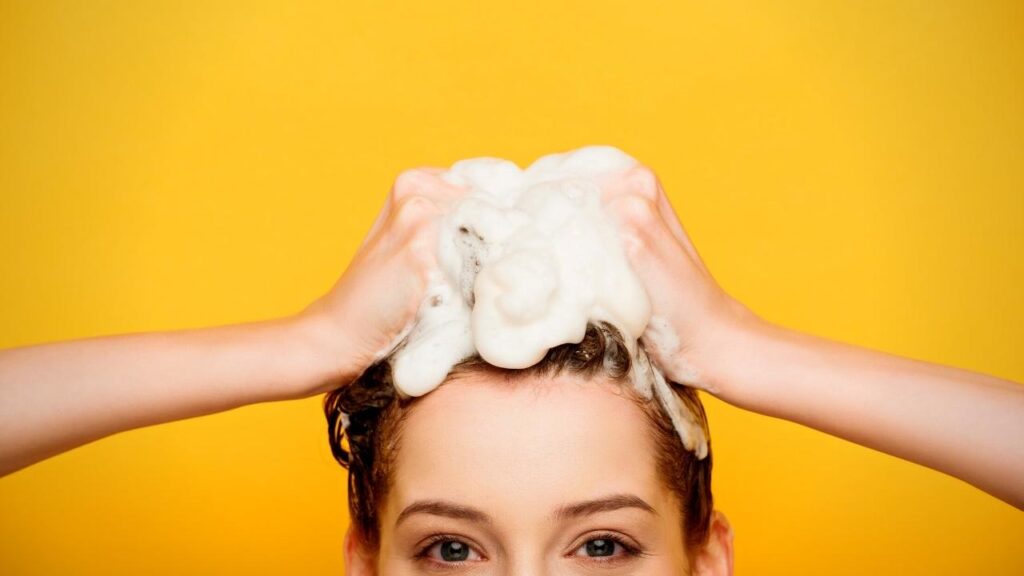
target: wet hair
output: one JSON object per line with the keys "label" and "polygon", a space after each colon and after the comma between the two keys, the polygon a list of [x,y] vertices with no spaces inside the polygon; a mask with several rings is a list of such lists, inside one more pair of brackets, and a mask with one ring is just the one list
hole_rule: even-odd
{"label": "wet hair", "polygon": [[[579,344],[564,344],[551,349],[539,363],[527,369],[511,370],[494,367],[476,356],[463,361],[454,368],[448,379],[471,373],[495,375],[510,380],[528,376],[553,377],[565,373],[586,378],[602,377],[619,384],[628,397],[635,401],[647,417],[656,453],[656,463],[663,482],[677,497],[680,503],[685,545],[692,551],[707,541],[713,507],[711,488],[712,459],[709,440],[707,457],[699,459],[685,447],[669,416],[659,402],[642,398],[630,381],[632,359],[620,332],[608,323],[589,324],[584,337]],[[394,388],[390,363],[385,359],[373,365],[353,382],[328,394],[324,404],[332,453],[338,462],[348,470],[348,498],[351,520],[369,549],[376,550],[380,543],[379,512],[388,493],[403,422],[418,399],[399,396]],[[706,414],[695,389],[673,384],[673,390],[709,438]]]}

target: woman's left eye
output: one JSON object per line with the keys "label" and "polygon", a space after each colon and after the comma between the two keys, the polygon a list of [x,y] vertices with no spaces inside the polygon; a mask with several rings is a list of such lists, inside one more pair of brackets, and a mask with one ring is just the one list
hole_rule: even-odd
{"label": "woman's left eye", "polygon": [[587,541],[577,549],[575,555],[598,559],[609,558],[633,554],[632,549],[626,546],[619,540],[610,537],[602,536],[604,537],[593,538]]}

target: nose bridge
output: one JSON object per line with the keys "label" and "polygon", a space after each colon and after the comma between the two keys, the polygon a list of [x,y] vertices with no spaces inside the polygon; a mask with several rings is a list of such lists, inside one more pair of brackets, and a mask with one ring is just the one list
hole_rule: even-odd
{"label": "nose bridge", "polygon": [[551,572],[546,569],[540,562],[522,562],[518,561],[511,564],[506,574],[508,576],[554,576]]}
{"label": "nose bridge", "polygon": [[531,548],[521,548],[509,556],[505,576],[556,576],[547,560],[543,549],[535,549]]}

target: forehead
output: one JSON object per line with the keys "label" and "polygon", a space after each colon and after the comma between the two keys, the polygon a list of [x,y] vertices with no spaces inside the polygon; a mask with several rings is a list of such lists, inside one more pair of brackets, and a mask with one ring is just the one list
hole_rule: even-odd
{"label": "forehead", "polygon": [[391,518],[408,503],[422,499],[444,499],[479,508],[498,518],[536,520],[565,503],[623,493],[635,494],[656,506],[669,500],[658,478],[653,444],[644,412],[616,384],[567,376],[552,378],[533,377],[510,381],[495,375],[472,374],[455,379],[422,398],[404,423],[394,465],[391,490],[384,516]]}

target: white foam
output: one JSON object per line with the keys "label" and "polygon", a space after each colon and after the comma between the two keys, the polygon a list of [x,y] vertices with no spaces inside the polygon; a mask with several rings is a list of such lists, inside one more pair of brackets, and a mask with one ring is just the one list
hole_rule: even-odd
{"label": "white foam", "polygon": [[[459,161],[441,177],[448,183],[468,189],[466,195],[454,204],[440,226],[438,270],[433,276],[413,327],[391,358],[395,387],[408,397],[426,394],[441,384],[456,363],[476,353],[493,366],[514,369],[526,368],[540,361],[551,347],[582,341],[588,322],[604,321],[616,326],[633,347],[651,320],[650,302],[641,283],[630,267],[614,225],[602,210],[602,194],[613,177],[638,165],[634,159],[614,147],[592,146],[565,153],[543,156],[524,170],[508,160],[481,158]],[[639,390],[663,403],[688,447],[699,453],[703,437],[692,431],[692,419],[683,417],[677,402],[668,404],[670,392],[659,372],[648,360],[644,382],[636,382]]]}

